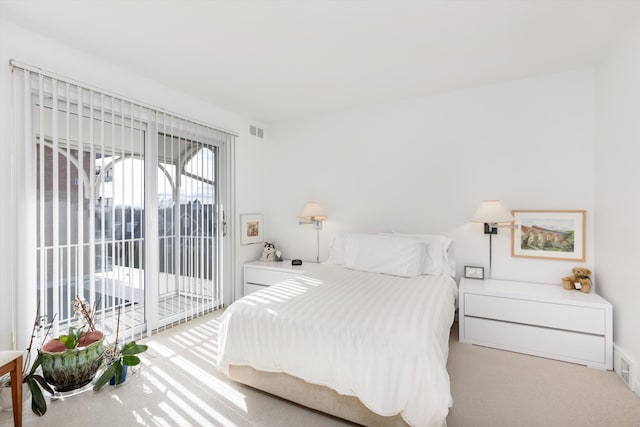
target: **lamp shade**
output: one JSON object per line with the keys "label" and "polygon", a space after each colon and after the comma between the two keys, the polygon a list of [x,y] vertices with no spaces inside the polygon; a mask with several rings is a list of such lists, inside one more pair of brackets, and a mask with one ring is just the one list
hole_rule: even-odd
{"label": "lamp shade", "polygon": [[499,200],[484,200],[470,220],[474,222],[489,223],[491,224],[496,223],[504,223],[513,222],[514,218],[509,211],[505,209]]}
{"label": "lamp shade", "polygon": [[322,221],[327,219],[327,212],[319,203],[315,202],[307,202],[304,206],[302,211],[299,216],[300,218],[311,219],[317,221]]}

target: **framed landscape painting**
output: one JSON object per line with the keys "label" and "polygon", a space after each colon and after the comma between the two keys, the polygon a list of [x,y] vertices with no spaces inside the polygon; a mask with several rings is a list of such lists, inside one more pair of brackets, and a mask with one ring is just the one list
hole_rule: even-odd
{"label": "framed landscape painting", "polygon": [[586,210],[568,210],[558,211],[536,210],[531,211],[515,210],[512,213],[516,227],[512,229],[512,256],[583,262],[585,258],[586,243],[585,239],[586,223]]}

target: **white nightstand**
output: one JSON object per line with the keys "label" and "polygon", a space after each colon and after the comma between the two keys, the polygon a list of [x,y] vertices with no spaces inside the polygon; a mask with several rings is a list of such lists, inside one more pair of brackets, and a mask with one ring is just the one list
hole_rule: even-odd
{"label": "white nightstand", "polygon": [[306,263],[300,266],[291,266],[291,260],[284,260],[280,262],[273,262],[253,261],[244,265],[244,296],[277,283],[304,273],[306,269]]}
{"label": "white nightstand", "polygon": [[576,363],[603,369],[613,370],[612,305],[597,294],[565,290],[561,286],[501,280],[478,280],[461,278],[459,292],[459,337],[462,342],[507,350]]}

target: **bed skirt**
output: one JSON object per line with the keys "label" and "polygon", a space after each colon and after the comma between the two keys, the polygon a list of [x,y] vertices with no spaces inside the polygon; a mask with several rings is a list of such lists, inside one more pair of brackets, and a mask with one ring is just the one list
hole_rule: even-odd
{"label": "bed skirt", "polygon": [[274,373],[259,371],[249,366],[239,365],[229,365],[229,377],[233,380],[307,407],[316,410],[365,426],[396,427],[406,427],[407,423],[399,415],[391,416],[382,416],[370,411],[357,397],[341,395],[328,387],[311,384],[299,378],[282,373]]}

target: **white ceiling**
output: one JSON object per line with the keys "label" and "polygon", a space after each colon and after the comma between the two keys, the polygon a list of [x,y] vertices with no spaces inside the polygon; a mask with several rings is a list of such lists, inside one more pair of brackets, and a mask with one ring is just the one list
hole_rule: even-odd
{"label": "white ceiling", "polygon": [[632,25],[640,25],[640,1],[600,0],[470,0],[380,1],[376,0],[220,1],[61,1],[21,1],[1,0],[0,11],[4,17],[20,25],[40,31],[57,40],[131,69],[140,74],[250,118],[265,122],[285,120],[478,85],[588,66],[601,61],[609,48]]}

